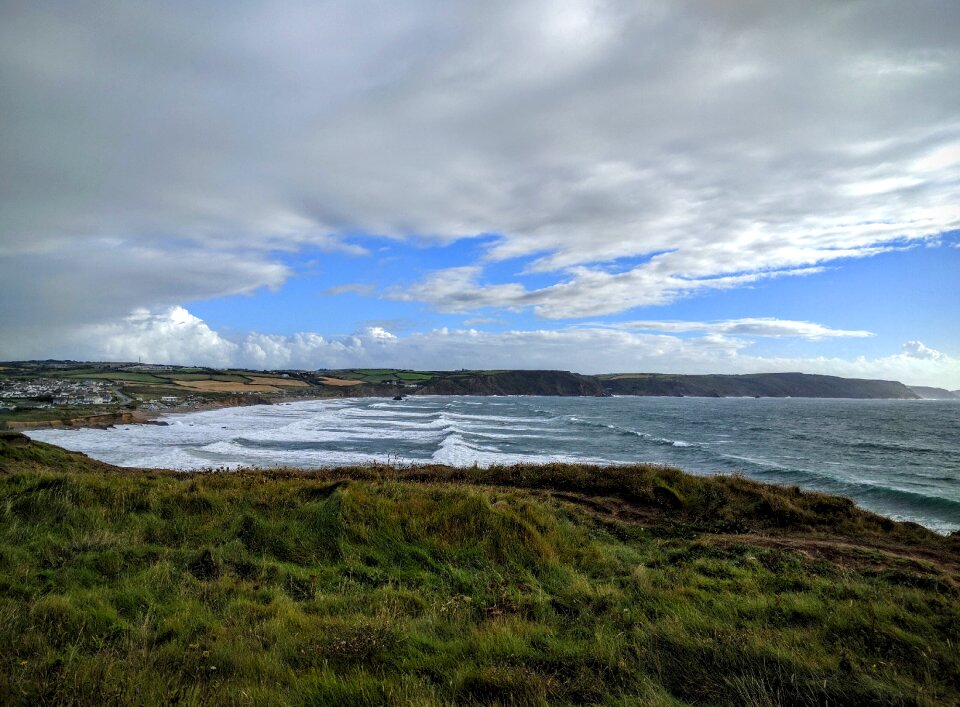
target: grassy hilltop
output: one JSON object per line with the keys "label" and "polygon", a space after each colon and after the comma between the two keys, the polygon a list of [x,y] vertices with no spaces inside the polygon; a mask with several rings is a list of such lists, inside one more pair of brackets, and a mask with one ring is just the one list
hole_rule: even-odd
{"label": "grassy hilltop", "polygon": [[960,541],[863,512],[844,499],[759,484],[742,478],[702,478],[659,467],[520,466],[485,469],[359,467],[329,470],[183,474],[145,470],[121,470],[18,435],[0,436],[0,704],[28,704],[540,704],[547,703],[940,705],[960,702]]}

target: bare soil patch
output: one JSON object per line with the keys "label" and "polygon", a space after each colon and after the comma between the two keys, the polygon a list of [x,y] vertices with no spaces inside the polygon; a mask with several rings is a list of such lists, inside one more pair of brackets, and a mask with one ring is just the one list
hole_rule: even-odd
{"label": "bare soil patch", "polygon": [[859,570],[897,568],[908,568],[914,571],[938,571],[949,577],[955,582],[960,582],[960,560],[952,553],[916,547],[878,539],[863,539],[851,541],[841,537],[823,537],[795,535],[789,537],[757,534],[704,536],[705,540],[719,546],[744,544],[796,552],[810,559],[821,559],[850,569]]}
{"label": "bare soil patch", "polygon": [[320,378],[321,382],[326,385],[337,386],[350,386],[361,385],[364,381],[343,379],[327,377]]}
{"label": "bare soil patch", "polygon": [[253,384],[262,385],[280,386],[285,387],[308,387],[307,383],[298,379],[290,378],[252,376],[251,376],[249,377]]}

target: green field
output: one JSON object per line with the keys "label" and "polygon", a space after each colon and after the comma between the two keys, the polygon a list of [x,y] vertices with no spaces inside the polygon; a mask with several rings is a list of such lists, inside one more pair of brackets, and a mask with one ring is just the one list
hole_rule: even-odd
{"label": "green field", "polygon": [[429,371],[413,371],[397,369],[345,369],[330,372],[334,377],[358,380],[372,384],[378,384],[393,380],[408,382],[425,382],[440,378],[450,376],[447,372],[441,373]]}
{"label": "green field", "polygon": [[404,371],[401,371],[396,374],[396,379],[407,381],[426,381],[431,380],[437,377],[436,374]]}
{"label": "green field", "polygon": [[291,471],[189,474],[116,469],[15,435],[0,437],[0,704],[516,704],[943,705],[960,701],[960,609],[957,580],[960,541],[859,511],[843,499],[762,485],[739,478],[710,479],[656,467],[608,469],[563,465],[478,469],[365,467],[305,473]]}
{"label": "green field", "polygon": [[192,381],[211,380],[227,382],[235,382],[244,383],[250,381],[248,376],[233,374],[205,373],[184,373],[176,372],[169,375],[168,380],[177,380]]}
{"label": "green field", "polygon": [[91,379],[102,379],[118,381],[123,381],[147,383],[166,383],[170,380],[164,377],[159,377],[153,374],[133,372],[121,372],[75,373],[71,372],[68,376],[72,378]]}

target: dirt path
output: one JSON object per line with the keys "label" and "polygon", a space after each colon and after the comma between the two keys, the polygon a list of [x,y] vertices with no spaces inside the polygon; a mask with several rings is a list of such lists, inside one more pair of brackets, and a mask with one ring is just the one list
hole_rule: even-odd
{"label": "dirt path", "polygon": [[812,559],[822,559],[853,569],[884,569],[896,567],[913,571],[944,573],[960,584],[960,558],[949,552],[939,552],[934,549],[905,545],[887,540],[865,538],[852,541],[848,538],[832,537],[799,534],[791,536],[780,536],[760,534],[710,535],[704,538],[709,542],[722,546],[745,544],[794,551]]}
{"label": "dirt path", "polygon": [[[716,546],[749,545],[795,552],[809,559],[824,560],[843,567],[860,571],[896,569],[946,577],[953,587],[960,588],[960,557],[948,550],[904,544],[888,538],[850,538],[846,536],[833,536],[801,531],[732,534],[704,532],[699,534],[699,540]],[[572,492],[542,491],[538,495],[574,504],[606,519],[631,524],[650,526],[667,525],[676,520],[676,513],[652,506],[637,506],[616,498],[591,496]]]}

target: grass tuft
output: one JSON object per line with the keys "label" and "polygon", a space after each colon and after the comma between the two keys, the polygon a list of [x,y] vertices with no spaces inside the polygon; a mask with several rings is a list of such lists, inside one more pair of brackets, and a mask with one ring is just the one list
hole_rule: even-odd
{"label": "grass tuft", "polygon": [[610,469],[560,464],[482,469],[361,467],[323,470],[184,474],[116,469],[50,446],[5,436],[0,439],[0,704],[505,704],[935,705],[960,703],[959,540],[879,518],[842,499],[756,483],[739,477],[705,478],[653,466]]}

